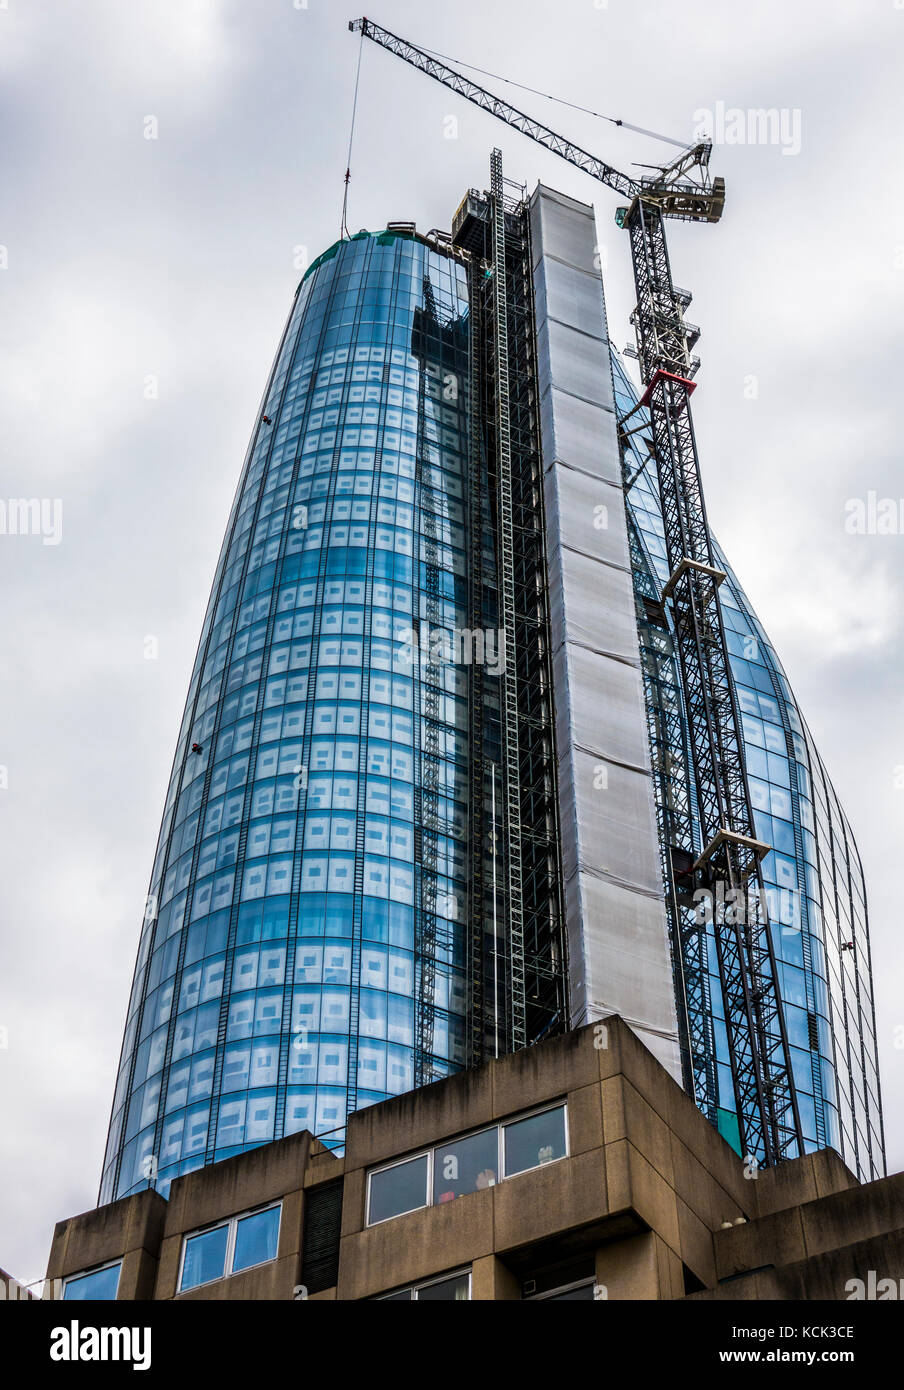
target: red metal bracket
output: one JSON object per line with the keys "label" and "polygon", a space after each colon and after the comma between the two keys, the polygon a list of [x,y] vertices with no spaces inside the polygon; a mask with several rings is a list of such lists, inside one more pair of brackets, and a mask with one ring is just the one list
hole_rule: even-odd
{"label": "red metal bracket", "polygon": [[639,405],[645,407],[649,406],[653,390],[660,381],[669,380],[681,383],[687,388],[687,394],[691,395],[696,388],[697,383],[673,373],[661,369],[657,369],[639,401]]}

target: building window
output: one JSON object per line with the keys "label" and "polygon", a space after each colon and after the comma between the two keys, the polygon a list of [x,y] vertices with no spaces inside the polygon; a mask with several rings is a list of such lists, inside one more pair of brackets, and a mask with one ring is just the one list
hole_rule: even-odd
{"label": "building window", "polygon": [[464,1194],[492,1186],[498,1181],[498,1126],[452,1142],[434,1150],[433,1200],[435,1204],[442,1204]]}
{"label": "building window", "polygon": [[461,1271],[454,1274],[435,1279],[386,1295],[379,1296],[376,1301],[470,1301],[470,1271]]}
{"label": "building window", "polygon": [[369,1195],[368,1224],[374,1224],[422,1208],[428,1204],[428,1172],[430,1155],[425,1154],[381,1170],[371,1175]]}
{"label": "building window", "polygon": [[446,1204],[460,1196],[494,1186],[497,1182],[567,1156],[566,1105],[559,1104],[447,1142],[423,1153],[383,1167],[371,1173],[368,1182],[367,1225],[372,1225],[432,1205]]}
{"label": "building window", "polygon": [[563,1157],[566,1153],[565,1110],[561,1108],[539,1113],[503,1126],[504,1142],[504,1169],[506,1176],[512,1176]]}
{"label": "building window", "polygon": [[121,1267],[121,1260],[91,1271],[67,1277],[64,1282],[63,1301],[90,1300],[116,1300]]}
{"label": "building window", "polygon": [[236,1273],[274,1259],[276,1255],[281,1208],[277,1206],[237,1219],[232,1267],[232,1272]]}
{"label": "building window", "polygon": [[234,1217],[215,1226],[188,1236],[184,1240],[179,1288],[181,1292],[221,1279],[275,1259],[277,1250],[281,1209],[281,1203]]}
{"label": "building window", "polygon": [[180,1291],[194,1287],[224,1277],[226,1256],[229,1238],[229,1225],[226,1224],[185,1239]]}

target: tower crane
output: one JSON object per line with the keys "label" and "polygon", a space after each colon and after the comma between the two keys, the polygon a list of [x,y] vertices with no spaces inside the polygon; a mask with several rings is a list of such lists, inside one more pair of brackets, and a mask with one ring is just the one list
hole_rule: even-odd
{"label": "tower crane", "polygon": [[[776,958],[767,907],[762,861],[771,847],[757,839],[743,751],[741,717],[731,677],[719,588],[726,575],[716,564],[707,518],[690,405],[699,360],[691,354],[700,332],[683,318],[692,296],[673,284],[665,230],[666,219],[715,223],[723,215],[725,180],[710,175],[711,140],[698,140],[665,165],[639,177],[624,174],[415,45],[362,17],[348,26],[621,195],[627,204],[616,211],[616,224],[628,232],[637,300],[632,316],[643,392],[637,405],[619,423],[622,439],[642,427],[652,434],[669,572],[661,602],[669,605],[690,736],[692,787],[684,786],[672,811],[671,882],[665,885],[678,925],[677,950],[700,963],[702,933],[690,903],[694,884],[721,884],[741,910],[716,912],[713,928],[742,1154],[769,1166],[804,1151],[783,1008],[778,993]],[[715,1120],[714,1070],[698,1005],[690,1004],[687,1026],[691,1086],[698,1104]],[[703,847],[693,839],[695,810]]]}

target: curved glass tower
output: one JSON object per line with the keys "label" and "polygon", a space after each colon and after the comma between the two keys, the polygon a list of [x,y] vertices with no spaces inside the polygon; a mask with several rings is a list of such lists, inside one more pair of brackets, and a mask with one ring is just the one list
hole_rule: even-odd
{"label": "curved glass tower", "polygon": [[[687,883],[702,855],[686,708],[676,655],[656,463],[642,424],[619,432],[638,397],[608,336],[593,209],[546,187],[513,195],[494,151],[489,192],[469,191],[455,215],[452,234],[417,235],[409,223],[337,242],[312,265],[298,289],[246,457],[211,592],[173,764],[132,987],[101,1188],[102,1203],[152,1184],[165,1193],[175,1176],[304,1129],[340,1147],[349,1112],[617,1012],[734,1146],[743,1146],[713,922],[696,924]],[[833,1146],[864,1180],[883,1172],[883,1144],[864,878],[853,837],[776,655],[719,547],[721,602],[775,949],[775,972],[806,1149]]]}
{"label": "curved glass tower", "polygon": [[[299,287],[275,362],[229,520],[191,680],[166,802],[129,1008],[102,1181],[102,1202],[155,1182],[164,1193],[174,1176],[306,1127],[340,1144],[346,1113],[414,1086],[416,1029],[433,1078],[461,1063],[465,1003],[459,906],[466,888],[461,847],[468,710],[452,666],[440,671],[419,661],[420,625],[428,617],[434,629],[464,626],[463,499],[466,479],[467,283],[461,260],[410,234],[389,232],[338,242],[313,264]],[[431,976],[429,1020],[416,1010],[418,933],[428,906],[440,968]],[[424,781],[433,795],[429,880],[424,872]],[[430,713],[430,769],[419,725]]]}

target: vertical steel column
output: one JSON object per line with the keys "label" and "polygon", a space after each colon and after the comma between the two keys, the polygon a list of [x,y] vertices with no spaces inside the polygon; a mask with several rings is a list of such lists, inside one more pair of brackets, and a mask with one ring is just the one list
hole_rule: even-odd
{"label": "vertical steel column", "polygon": [[[473,1068],[484,1062],[487,1031],[487,992],[485,986],[486,953],[485,949],[486,913],[485,897],[486,815],[485,807],[487,768],[484,745],[484,712],[485,686],[482,663],[472,662],[469,667],[469,708],[468,903],[469,940],[468,985],[469,1031],[468,1062]],[[469,624],[475,631],[485,626],[484,599],[484,480],[482,361],[483,321],[479,265],[472,261],[468,267],[469,307],[469,365],[467,402],[469,435],[467,519],[469,606]]]}
{"label": "vertical steel column", "polygon": [[491,159],[492,238],[493,269],[492,292],[496,382],[496,423],[499,591],[505,659],[502,676],[503,756],[504,806],[507,832],[506,891],[510,990],[509,1041],[513,1051],[527,1044],[522,897],[520,770],[516,654],[514,650],[515,628],[515,593],[511,437],[509,410],[508,302],[506,288],[505,220],[501,150],[494,149]]}
{"label": "vertical steel column", "polygon": [[530,221],[525,189],[505,220],[509,364],[509,393],[515,622],[514,642],[510,643],[516,670],[519,722],[520,810],[523,829],[521,889],[527,1044],[569,1027],[566,986],[567,950],[558,803],[549,600],[549,571],[546,541],[546,514],[540,433],[536,330]]}

